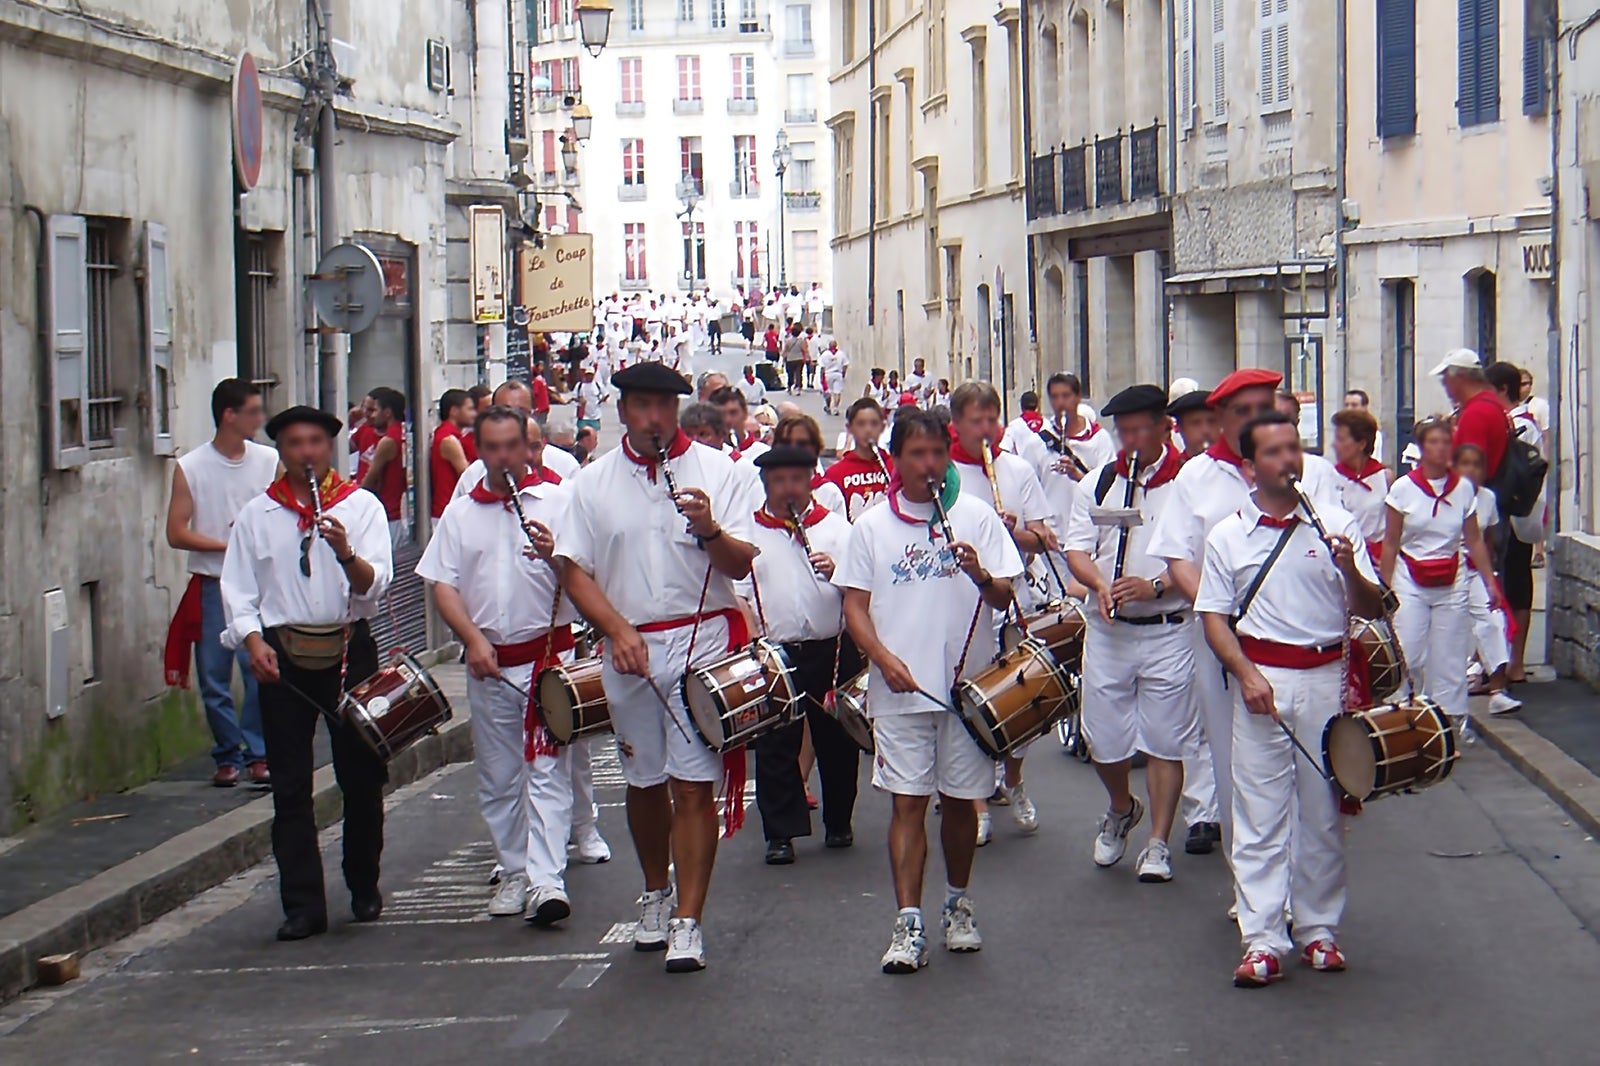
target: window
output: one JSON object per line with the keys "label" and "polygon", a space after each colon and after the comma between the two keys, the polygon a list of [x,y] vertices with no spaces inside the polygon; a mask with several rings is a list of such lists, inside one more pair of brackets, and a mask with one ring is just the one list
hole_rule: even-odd
{"label": "window", "polygon": [[1407,136],[1414,134],[1416,127],[1416,0],[1379,0],[1377,9],[1378,67],[1377,129],[1380,137]]}
{"label": "window", "polygon": [[928,89],[930,96],[935,96],[947,90],[946,39],[946,0],[926,0],[927,8],[925,19],[925,64],[928,74]]}
{"label": "window", "polygon": [[642,186],[645,180],[644,143],[643,138],[630,138],[622,140],[622,160],[623,184],[627,186]]}
{"label": "window", "polygon": [[986,44],[982,38],[972,41],[971,68],[972,87],[973,169],[973,189],[982,189],[988,185],[988,139],[987,122],[988,118],[987,95]]}
{"label": "window", "polygon": [[753,196],[759,194],[759,161],[756,150],[756,141],[754,135],[735,135],[733,139],[734,165],[734,179],[732,187],[733,194],[737,196]]}
{"label": "window", "polygon": [[924,233],[925,303],[932,303],[940,299],[940,280],[938,206],[937,171],[929,170],[925,179],[924,190]]}
{"label": "window", "polygon": [[1415,378],[1415,283],[1410,279],[1399,279],[1387,285],[1390,306],[1386,324],[1394,365],[1393,369],[1396,386],[1396,429],[1398,437],[1397,454],[1412,440],[1412,429],[1416,420]]}
{"label": "window", "polygon": [[813,55],[814,51],[814,44],[812,36],[812,4],[788,4],[785,8],[785,30],[784,55],[801,57]]}
{"label": "window", "polygon": [[1210,121],[1219,124],[1227,121],[1226,31],[1225,0],[1211,0],[1212,18],[1211,48],[1212,54],[1211,113]]}
{"label": "window", "polygon": [[1469,346],[1477,352],[1485,366],[1497,362],[1497,287],[1495,274],[1488,270],[1480,270],[1466,275],[1466,334]]}
{"label": "window", "polygon": [[677,0],[677,21],[681,23],[692,23],[695,19],[695,9],[694,0]]}
{"label": "window", "polygon": [[791,192],[820,192],[815,175],[816,146],[815,141],[792,142],[791,149],[791,161],[786,177],[786,185]]}
{"label": "window", "polygon": [[807,123],[816,121],[815,75],[807,73],[788,75],[786,81],[786,98],[785,121],[789,123]]}
{"label": "window", "polygon": [[802,284],[808,284],[813,281],[819,281],[819,256],[820,240],[818,230],[797,230],[792,233],[793,255],[793,268],[789,275],[791,280],[797,280]]}
{"label": "window", "polygon": [[240,244],[243,253],[238,267],[240,274],[236,288],[236,315],[238,323],[238,376],[253,383],[263,390],[263,399],[272,407],[272,389],[280,382],[273,369],[273,337],[270,330],[270,293],[278,281],[277,265],[282,247],[282,233],[245,233]]}
{"label": "window", "polygon": [[644,101],[642,82],[642,57],[626,57],[619,60],[620,86],[620,103],[642,105]]}
{"label": "window", "polygon": [[760,275],[760,250],[758,224],[754,221],[735,221],[735,277],[744,283],[758,279]]}
{"label": "window", "polygon": [[570,94],[574,94],[581,91],[578,62],[576,57],[568,57],[560,60],[560,79],[556,86],[563,89]]}
{"label": "window", "polygon": [[1194,7],[1196,0],[1180,0],[1176,28],[1179,52],[1177,68],[1178,86],[1178,101],[1181,129],[1192,130],[1195,103],[1194,80],[1194,58],[1195,52],[1194,29]]}
{"label": "window", "polygon": [[1260,20],[1258,31],[1260,55],[1259,86],[1260,102],[1263,113],[1290,109],[1290,33],[1289,0],[1259,0]]}
{"label": "window", "polygon": [[841,64],[847,63],[853,59],[856,53],[857,7],[855,0],[842,0],[840,7],[840,27],[841,31],[840,48]]}
{"label": "window", "polygon": [[624,239],[624,247],[625,279],[634,282],[647,282],[646,248],[645,243],[645,228],[643,223],[625,223],[623,227]]}
{"label": "window", "polygon": [[754,101],[756,97],[756,82],[755,59],[754,54],[732,54],[731,59],[732,99],[743,101]]}
{"label": "window", "polygon": [[1499,120],[1499,49],[1498,0],[1458,0],[1458,89],[1457,98],[1458,124],[1463,127],[1494,122]]}
{"label": "window", "polygon": [[1020,41],[1020,24],[1012,23],[1007,27],[1006,46],[1007,50],[1008,140],[1010,160],[1010,179],[1019,182],[1023,179],[1024,158],[1023,145],[1023,126]]}
{"label": "window", "polygon": [[705,227],[703,222],[694,222],[684,221],[682,227],[683,253],[683,277],[702,284],[706,278],[705,249]]}
{"label": "window", "polygon": [[627,29],[632,32],[641,32],[644,28],[643,0],[627,0]]}
{"label": "window", "polygon": [[726,0],[709,0],[710,16],[710,29],[715,30],[722,30],[727,28],[727,7]]}
{"label": "window", "polygon": [[701,137],[680,137],[680,179],[694,181],[697,187],[703,194],[704,186],[703,159]]}
{"label": "window", "polygon": [[677,56],[678,82],[678,101],[701,101],[701,77],[699,56]]}
{"label": "window", "polygon": [[876,125],[876,147],[877,153],[875,181],[876,219],[883,222],[892,215],[891,157],[892,153],[890,96],[884,95],[874,102],[873,119]]}
{"label": "window", "polygon": [[852,227],[852,198],[854,179],[854,122],[843,122],[834,129],[834,170],[836,178],[835,217],[835,233],[841,236],[848,234]]}
{"label": "window", "polygon": [[762,28],[760,21],[758,0],[739,0],[739,33],[760,33]]}
{"label": "window", "polygon": [[1540,24],[1530,6],[1524,28],[1522,67],[1522,111],[1524,115],[1543,116],[1548,110],[1548,94],[1546,82],[1546,43],[1547,27]]}

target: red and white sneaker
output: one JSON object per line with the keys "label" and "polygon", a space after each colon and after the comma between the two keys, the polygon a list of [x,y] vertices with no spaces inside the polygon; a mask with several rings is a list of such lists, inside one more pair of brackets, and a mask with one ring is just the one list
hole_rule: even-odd
{"label": "red and white sneaker", "polygon": [[1303,949],[1302,960],[1313,969],[1320,972],[1343,972],[1346,968],[1346,959],[1336,943],[1329,939],[1320,939],[1309,944]]}
{"label": "red and white sneaker", "polygon": [[1253,951],[1246,954],[1234,972],[1234,986],[1241,988],[1260,988],[1283,979],[1279,958],[1267,951]]}

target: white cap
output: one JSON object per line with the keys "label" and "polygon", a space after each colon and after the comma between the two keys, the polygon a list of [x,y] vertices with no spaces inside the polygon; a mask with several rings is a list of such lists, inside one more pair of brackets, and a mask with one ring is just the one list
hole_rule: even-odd
{"label": "white cap", "polygon": [[1181,396],[1199,390],[1199,383],[1194,379],[1186,377],[1173,380],[1168,391],[1169,400],[1176,399]]}
{"label": "white cap", "polygon": [[1450,350],[1439,363],[1430,372],[1431,376],[1443,375],[1452,369],[1482,369],[1482,363],[1478,354],[1471,349],[1463,348]]}

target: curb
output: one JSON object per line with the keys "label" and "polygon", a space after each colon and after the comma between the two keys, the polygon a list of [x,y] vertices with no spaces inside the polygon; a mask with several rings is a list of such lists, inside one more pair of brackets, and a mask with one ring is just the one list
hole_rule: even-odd
{"label": "curb", "polygon": [[1495,717],[1479,713],[1475,706],[1473,716],[1474,727],[1487,744],[1566,812],[1588,834],[1600,840],[1600,779],[1554,744],[1511,715]]}
{"label": "curb", "polygon": [[[12,999],[37,984],[37,959],[48,955],[73,952],[83,955],[129,935],[202,892],[269,857],[273,799],[268,794],[175,837],[84,882],[42,900],[0,920],[0,1004]],[[389,762],[389,790],[407,785],[446,765],[470,761],[473,755],[469,708],[459,681],[449,677],[440,679],[451,700],[453,718],[436,734],[424,738]],[[331,764],[318,769],[313,778],[313,802],[319,831],[341,816],[342,800]],[[453,661],[449,648],[420,658],[427,666]]]}

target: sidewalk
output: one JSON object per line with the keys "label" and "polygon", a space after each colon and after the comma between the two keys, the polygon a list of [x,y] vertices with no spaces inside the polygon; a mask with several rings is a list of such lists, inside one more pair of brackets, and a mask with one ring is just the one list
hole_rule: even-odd
{"label": "sidewalk", "polygon": [[[146,786],[77,804],[10,840],[0,841],[0,1003],[34,985],[37,959],[50,954],[91,951],[121,938],[270,854],[271,797],[269,791],[246,787],[219,789],[210,785],[211,761],[205,757],[182,764]],[[422,658],[452,704],[453,717],[436,735],[425,738],[390,763],[390,787],[401,787],[448,763],[468,761],[472,756],[469,710],[465,696],[465,673],[452,648]],[[319,729],[314,794],[319,828],[337,820],[341,807],[324,731]]]}
{"label": "sidewalk", "polygon": [[1559,805],[1588,833],[1600,840],[1600,693],[1579,680],[1559,679],[1517,686],[1515,693],[1524,707],[1514,714],[1496,717],[1487,715],[1486,699],[1473,699],[1473,721],[1484,740]]}

